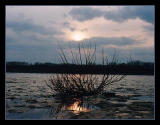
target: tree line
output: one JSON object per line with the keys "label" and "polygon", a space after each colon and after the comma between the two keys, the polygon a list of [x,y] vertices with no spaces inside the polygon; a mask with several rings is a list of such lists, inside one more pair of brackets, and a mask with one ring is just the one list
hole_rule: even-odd
{"label": "tree line", "polygon": [[108,73],[113,74],[117,74],[136,75],[153,75],[154,73],[154,63],[150,62],[134,61],[129,61],[131,62],[123,63],[111,63],[107,65],[96,64],[90,65],[86,65],[66,64],[44,63],[39,63],[37,62],[33,64],[32,63],[24,62],[6,62],[6,72],[10,72],[25,73],[66,73],[89,74],[103,74]]}

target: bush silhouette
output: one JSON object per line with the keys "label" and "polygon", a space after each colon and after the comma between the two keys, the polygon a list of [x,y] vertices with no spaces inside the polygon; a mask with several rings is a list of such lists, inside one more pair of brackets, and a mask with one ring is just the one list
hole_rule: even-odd
{"label": "bush silhouette", "polygon": [[[105,92],[105,88],[109,85],[119,81],[126,77],[126,75],[117,75],[119,74],[114,75],[109,72],[110,71],[105,71],[105,73],[103,75],[99,76],[91,74],[57,74],[53,76],[52,75],[48,81],[46,81],[46,84],[51,90],[55,95],[56,92],[56,94],[64,96],[80,96],[95,95],[102,94]],[[85,48],[83,44],[78,44],[78,54],[74,54],[72,48],[70,48],[70,52],[72,59],[72,64],[78,65],[84,67],[85,65],[85,69],[86,71],[88,67],[93,66],[96,64],[96,44],[93,48],[91,45],[87,48]],[[104,51],[102,48],[102,66],[101,70],[104,70],[103,66],[108,66],[108,65],[113,68],[115,67],[118,61],[116,54],[114,54],[111,61],[109,63],[108,57],[104,55]],[[60,58],[62,63],[65,64],[69,64],[69,60],[67,58],[66,54],[60,46],[60,53],[61,51]]]}

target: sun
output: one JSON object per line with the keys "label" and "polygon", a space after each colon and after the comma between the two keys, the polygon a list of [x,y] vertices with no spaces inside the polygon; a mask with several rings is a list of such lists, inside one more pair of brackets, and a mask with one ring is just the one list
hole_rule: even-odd
{"label": "sun", "polygon": [[75,32],[74,34],[73,32],[72,39],[76,41],[80,41],[84,39],[84,35],[83,34],[79,32]]}

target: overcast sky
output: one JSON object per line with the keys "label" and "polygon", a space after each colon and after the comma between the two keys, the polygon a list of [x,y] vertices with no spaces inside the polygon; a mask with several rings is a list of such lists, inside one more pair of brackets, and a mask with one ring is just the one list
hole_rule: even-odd
{"label": "overcast sky", "polygon": [[6,6],[6,61],[24,61],[32,63],[37,62],[46,62],[59,63],[59,50],[58,45],[60,45],[68,56],[69,48],[70,45],[75,53],[78,51],[77,44],[79,43],[83,43],[87,46],[89,44],[96,44],[98,49],[97,52],[98,57],[97,64],[101,57],[100,52],[101,48],[104,48],[104,51],[107,56],[112,56],[115,50],[118,53],[120,62],[124,62],[128,60],[130,56],[135,60],[154,62],[154,6]]}

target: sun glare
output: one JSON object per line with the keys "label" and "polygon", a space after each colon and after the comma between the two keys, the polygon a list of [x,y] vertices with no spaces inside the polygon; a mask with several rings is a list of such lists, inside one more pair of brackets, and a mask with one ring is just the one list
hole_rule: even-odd
{"label": "sun glare", "polygon": [[74,39],[72,40],[79,41],[80,41],[84,39],[84,35],[82,33],[78,32],[77,32],[75,33],[74,33],[72,38]]}

